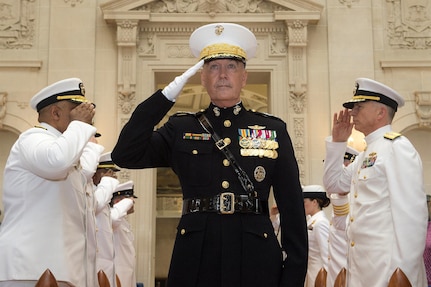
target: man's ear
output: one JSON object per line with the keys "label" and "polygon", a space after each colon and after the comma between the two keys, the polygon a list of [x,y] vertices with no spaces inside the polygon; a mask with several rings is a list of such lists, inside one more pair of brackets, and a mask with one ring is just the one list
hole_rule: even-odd
{"label": "man's ear", "polygon": [[58,120],[60,117],[61,113],[61,109],[56,105],[52,105],[50,108],[50,113],[52,118],[56,120]]}
{"label": "man's ear", "polygon": [[247,82],[248,73],[247,70],[245,70],[243,75],[242,84],[242,88],[244,88],[246,86]]}
{"label": "man's ear", "polygon": [[381,106],[380,105],[378,112],[378,117],[381,118],[385,117],[387,116],[388,112],[386,108],[387,107]]}

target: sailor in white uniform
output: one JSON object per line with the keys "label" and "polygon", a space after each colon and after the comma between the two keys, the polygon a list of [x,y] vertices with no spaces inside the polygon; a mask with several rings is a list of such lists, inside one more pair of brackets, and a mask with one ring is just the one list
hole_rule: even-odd
{"label": "sailor in white uniform", "polygon": [[[427,286],[423,257],[428,216],[421,159],[414,147],[406,137],[392,131],[391,124],[397,108],[404,105],[404,99],[399,93],[387,86],[368,78],[358,78],[356,82],[356,90],[352,99],[342,105],[346,108],[333,116],[332,138],[326,141],[325,173],[323,177],[324,185],[328,193],[343,193],[350,190],[350,203],[349,224],[347,228],[348,244],[348,257],[347,284],[350,287],[362,286],[387,287],[391,279],[398,280],[397,286],[406,286],[408,280],[411,286],[420,287]],[[354,162],[347,167],[343,167],[342,158],[353,127],[365,135],[366,149],[360,153]],[[398,270],[395,276],[391,276]]]}
{"label": "sailor in white uniform", "polygon": [[316,276],[323,267],[327,271],[328,254],[329,221],[324,213],[323,208],[327,207],[330,203],[330,199],[326,197],[326,192],[322,186],[318,185],[308,185],[303,187],[304,205],[305,211],[307,218],[308,240],[309,249],[308,256],[308,262],[306,279],[304,287],[315,287]]}
{"label": "sailor in white uniform", "polygon": [[111,158],[111,152],[108,152],[101,155],[99,161],[96,172],[93,177],[93,183],[96,202],[96,219],[97,231],[96,235],[98,248],[97,249],[97,273],[101,270],[105,273],[109,281],[111,287],[116,287],[116,276],[114,260],[115,260],[114,239],[111,215],[111,209],[109,204],[116,189],[119,183],[116,174],[116,172],[120,171],[113,162]]}
{"label": "sailor in white uniform", "polygon": [[94,104],[89,103],[85,97],[85,90],[81,80],[77,78],[70,78],[55,83],[41,90],[30,100],[30,106],[38,112],[39,125],[22,133],[12,148],[5,167],[3,189],[4,218],[0,232],[0,286],[33,286],[46,269],[50,269],[61,286],[87,286],[86,221],[86,199],[85,188],[88,181],[83,174],[79,161],[85,147],[96,132],[96,128],[91,125],[95,113]]}
{"label": "sailor in white uniform", "polygon": [[115,260],[115,268],[122,287],[136,287],[136,277],[135,273],[136,255],[134,245],[134,236],[130,224],[127,219],[127,215],[134,212],[134,200],[137,198],[134,194],[134,186],[133,181],[129,181],[122,184],[118,185],[111,202],[112,205],[111,214],[113,224],[114,234]]}
{"label": "sailor in white uniform", "polygon": [[[330,198],[333,210],[330,224],[329,233],[328,267],[327,272],[327,286],[333,286],[337,277],[343,269],[347,270],[347,239],[346,228],[348,223],[349,205],[349,196],[347,190],[346,194],[332,194],[328,195]],[[347,146],[344,156],[344,166],[347,166],[354,161],[359,152],[355,149],[349,146]]]}

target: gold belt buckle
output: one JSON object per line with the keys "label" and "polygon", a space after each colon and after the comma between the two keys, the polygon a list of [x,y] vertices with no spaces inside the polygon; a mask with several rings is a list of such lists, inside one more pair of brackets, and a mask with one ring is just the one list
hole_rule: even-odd
{"label": "gold belt buckle", "polygon": [[224,192],[226,193],[221,193],[219,199],[219,212],[222,214],[233,214],[235,210],[235,194],[231,192]]}

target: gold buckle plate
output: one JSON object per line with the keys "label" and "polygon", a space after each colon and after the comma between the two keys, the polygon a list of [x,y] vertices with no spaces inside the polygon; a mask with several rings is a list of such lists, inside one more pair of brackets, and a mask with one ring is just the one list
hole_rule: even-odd
{"label": "gold buckle plate", "polygon": [[219,212],[222,214],[233,214],[235,210],[235,194],[231,192],[224,192],[226,193],[221,193],[219,197]]}

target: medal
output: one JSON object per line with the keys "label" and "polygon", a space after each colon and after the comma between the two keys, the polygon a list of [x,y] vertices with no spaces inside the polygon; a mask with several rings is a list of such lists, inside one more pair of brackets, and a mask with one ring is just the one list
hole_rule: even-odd
{"label": "medal", "polygon": [[265,179],[266,175],[266,171],[264,167],[262,166],[257,166],[254,171],[254,173],[253,171],[254,177],[257,182],[261,182]]}

